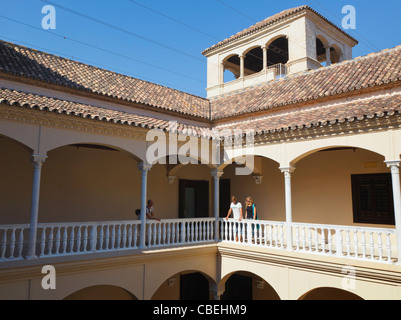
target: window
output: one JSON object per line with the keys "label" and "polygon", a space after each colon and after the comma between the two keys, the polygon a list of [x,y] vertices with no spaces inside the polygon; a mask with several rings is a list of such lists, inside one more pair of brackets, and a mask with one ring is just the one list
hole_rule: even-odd
{"label": "window", "polygon": [[391,174],[371,174],[351,175],[352,185],[353,213],[355,223],[390,224],[395,225],[394,210],[392,188]]}

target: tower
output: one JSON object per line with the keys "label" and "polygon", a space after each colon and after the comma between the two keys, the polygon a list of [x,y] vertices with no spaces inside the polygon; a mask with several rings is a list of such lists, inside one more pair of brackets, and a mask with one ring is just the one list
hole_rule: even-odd
{"label": "tower", "polygon": [[[295,74],[329,65],[347,60],[352,59],[352,48],[359,42],[307,5],[283,11],[264,20],[218,43],[203,51],[202,54],[207,57],[207,97],[212,98],[226,93],[256,85],[262,83],[276,80],[287,75]],[[231,72],[231,80],[227,75],[227,71]]]}

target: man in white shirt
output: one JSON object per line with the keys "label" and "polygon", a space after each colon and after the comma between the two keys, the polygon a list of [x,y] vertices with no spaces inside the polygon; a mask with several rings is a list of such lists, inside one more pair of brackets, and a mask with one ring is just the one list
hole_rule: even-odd
{"label": "man in white shirt", "polygon": [[[230,218],[231,213],[233,214],[233,218],[239,221],[241,221],[243,217],[242,206],[240,202],[237,202],[236,197],[234,196],[232,196],[232,202],[226,218],[228,220],[229,216]],[[241,226],[238,226],[238,223],[235,223],[235,229],[236,237],[236,241],[238,241],[238,228],[240,228],[242,229]],[[241,232],[241,242],[242,240],[242,231]]]}

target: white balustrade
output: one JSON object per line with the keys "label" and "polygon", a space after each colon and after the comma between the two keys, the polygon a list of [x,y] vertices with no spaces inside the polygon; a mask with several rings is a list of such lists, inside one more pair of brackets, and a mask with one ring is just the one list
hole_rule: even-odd
{"label": "white balustrade", "polygon": [[198,243],[214,242],[214,226],[215,218],[198,218],[196,219],[172,219],[157,221],[152,220],[147,222],[147,238],[146,247],[156,247],[187,244]]}
{"label": "white balustrade", "polygon": [[0,261],[7,260],[16,260],[23,259],[23,250],[26,246],[28,240],[29,230],[29,224],[23,224],[18,225],[0,225]]}
{"label": "white balustrade", "polygon": [[220,237],[221,241],[240,243],[255,246],[261,246],[273,248],[284,249],[285,245],[284,241],[285,237],[285,222],[277,222],[257,220],[248,220],[244,219],[240,221],[233,219],[220,219]]}
{"label": "white balustrade", "polygon": [[[352,258],[356,259],[371,260],[382,262],[393,263],[396,256],[392,243],[395,243],[395,229],[387,229],[345,226],[293,223],[291,228],[295,229],[295,247],[296,251],[306,252]],[[305,234],[307,234],[307,241],[305,241]]]}
{"label": "white balustrade", "polygon": [[[388,263],[392,263],[396,261],[397,254],[395,229],[373,228],[344,226],[298,223],[292,223],[293,243],[293,251],[374,261]],[[38,223],[36,253],[37,257],[49,257],[135,249],[140,247],[141,221],[106,221],[108,222],[66,223]],[[197,219],[168,219],[159,221],[151,220],[147,221],[145,228],[145,248],[153,248],[215,242],[215,218],[201,218]],[[236,243],[244,245],[270,248],[282,250],[287,249],[286,237],[287,228],[285,222],[253,220],[218,219],[219,241]],[[0,261],[7,261],[20,260],[24,258],[28,248],[29,230],[29,224],[0,225]]]}

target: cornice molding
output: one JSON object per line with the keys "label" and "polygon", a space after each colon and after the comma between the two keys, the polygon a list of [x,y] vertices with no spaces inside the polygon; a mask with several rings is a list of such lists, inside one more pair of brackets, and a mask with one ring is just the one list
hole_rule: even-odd
{"label": "cornice molding", "polygon": [[80,131],[90,133],[117,136],[127,138],[133,138],[137,140],[146,140],[147,129],[127,125],[115,124],[108,122],[90,119],[86,119],[76,116],[61,114],[57,114],[53,112],[30,109],[22,107],[17,108],[17,107],[4,104],[0,104],[0,119],[27,123],[40,126],[43,126]]}
{"label": "cornice molding", "polygon": [[323,257],[319,256],[314,259],[313,254],[303,253],[283,253],[279,251],[266,249],[258,250],[236,248],[220,243],[218,246],[218,250],[221,257],[240,259],[245,261],[259,263],[311,272],[321,273],[327,275],[335,276],[344,278],[343,268],[351,265],[355,270],[356,280],[367,281],[379,283],[393,284],[401,284],[401,267],[389,266],[373,262],[360,262],[356,260],[351,260],[344,258]]}

